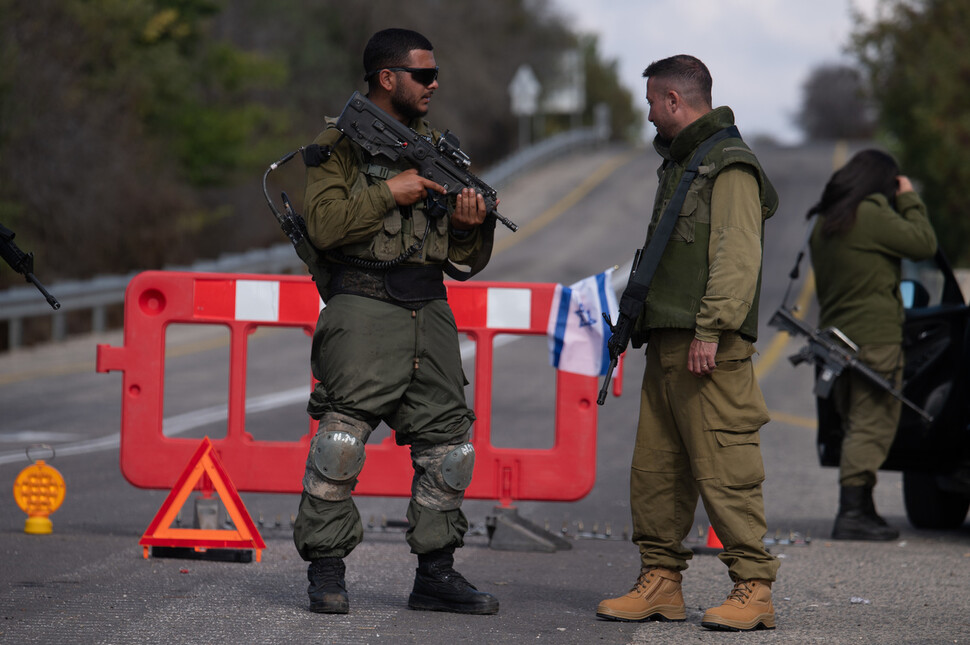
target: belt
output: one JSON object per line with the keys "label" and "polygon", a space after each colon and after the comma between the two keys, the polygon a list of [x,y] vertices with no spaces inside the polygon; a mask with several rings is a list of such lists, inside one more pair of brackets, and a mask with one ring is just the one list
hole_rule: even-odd
{"label": "belt", "polygon": [[419,309],[432,300],[445,299],[447,295],[443,280],[443,273],[441,265],[421,265],[415,266],[401,265],[379,270],[356,267],[344,264],[335,263],[331,264],[330,295],[349,294],[372,298],[409,309]]}

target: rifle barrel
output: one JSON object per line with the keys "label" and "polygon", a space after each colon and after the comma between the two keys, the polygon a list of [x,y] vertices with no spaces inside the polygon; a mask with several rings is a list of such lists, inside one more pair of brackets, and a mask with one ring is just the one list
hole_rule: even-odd
{"label": "rifle barrel", "polygon": [[41,293],[45,298],[53,310],[57,310],[62,306],[59,302],[34,275],[31,271],[24,274],[27,282],[32,283]]}

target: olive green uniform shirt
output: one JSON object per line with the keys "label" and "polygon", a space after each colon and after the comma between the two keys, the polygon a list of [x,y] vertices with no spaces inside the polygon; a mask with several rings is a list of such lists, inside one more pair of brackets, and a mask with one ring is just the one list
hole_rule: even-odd
{"label": "olive green uniform shirt", "polygon": [[721,173],[714,184],[711,205],[711,237],[708,248],[709,270],[706,293],[701,302],[700,310],[696,316],[695,338],[707,342],[717,342],[722,331],[739,331],[750,310],[759,286],[762,252],[762,213],[757,180],[752,169],[745,166],[732,166]]}
{"label": "olive green uniform shirt", "polygon": [[[859,346],[858,358],[900,388],[904,357],[901,346],[904,311],[899,289],[902,258],[920,260],[933,256],[937,247],[937,239],[927,216],[925,206],[915,191],[896,196],[896,208],[881,194],[870,195],[859,204],[853,226],[848,232],[825,237],[820,233],[824,218],[818,217],[810,239],[811,255],[820,307],[820,328],[837,327]],[[842,486],[875,486],[878,470],[885,461],[895,437],[901,410],[900,402],[852,370],[837,379],[832,399],[840,417],[844,435],[841,448],[839,481]]]}
{"label": "olive green uniform shirt", "polygon": [[937,248],[937,238],[927,217],[926,208],[916,192],[905,192],[896,197],[896,210],[883,195],[874,194],[864,199],[858,207],[855,223],[849,231],[826,238],[821,235],[822,216],[818,218],[810,240],[811,254],[820,309],[820,328],[837,327],[856,344],[899,344],[902,340],[903,305],[899,289],[901,274],[901,259],[920,260],[932,257]]}

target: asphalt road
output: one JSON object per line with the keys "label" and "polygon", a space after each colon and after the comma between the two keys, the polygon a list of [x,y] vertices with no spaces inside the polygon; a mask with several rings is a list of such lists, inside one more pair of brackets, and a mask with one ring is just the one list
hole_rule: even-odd
{"label": "asphalt road", "polygon": [[[684,578],[687,623],[615,623],[595,619],[595,604],[629,589],[638,574],[638,554],[629,540],[628,474],[644,357],[631,352],[625,367],[625,393],[599,409],[595,487],[577,503],[519,501],[519,514],[564,536],[572,548],[549,554],[490,550],[485,525],[495,503],[470,499],[464,508],[473,526],[456,564],[473,583],[501,598],[498,616],[469,617],[406,610],[414,565],[399,526],[407,502],[402,498],[361,498],[357,501],[368,526],[364,542],[347,560],[352,613],[343,618],[306,612],[305,567],[292,546],[289,527],[298,496],[245,493],[241,496],[267,544],[259,564],[144,558],[138,541],[169,491],[137,489],[123,480],[118,463],[121,374],[94,372],[95,344],[122,345],[119,331],[0,355],[0,478],[12,486],[31,444],[49,443],[68,490],[50,536],[24,534],[24,516],[10,494],[0,497],[0,643],[270,643],[283,642],[358,643],[604,643],[691,642],[970,643],[970,524],[951,532],[918,531],[906,522],[898,473],[882,473],[875,497],[880,512],[902,532],[899,540],[888,544],[827,541],[837,502],[837,473],[817,466],[810,368],[792,368],[784,358],[796,347],[765,324],[786,293],[788,274],[805,234],[804,216],[843,151],[823,144],[801,148],[756,150],[781,195],[782,206],[767,228],[757,372],[773,419],[761,432],[767,479],[764,488],[771,548],[783,560],[774,592],[778,629],[740,635],[707,632],[698,625],[704,609],[719,604],[731,587],[725,568],[713,555],[697,554]],[[606,147],[595,152],[571,155],[501,190],[502,212],[522,226],[516,235],[499,228],[496,252],[481,280],[571,283],[615,265],[626,265],[642,241],[656,183],[654,151]],[[225,434],[226,421],[217,414],[227,395],[228,337],[220,330],[182,325],[167,333],[165,432],[190,437]],[[552,441],[553,376],[543,338],[524,338],[500,345],[495,356],[493,443],[500,446],[549,447]],[[257,437],[294,441],[307,431],[304,407],[309,339],[297,330],[266,329],[252,337],[247,372],[248,396],[277,402],[247,418],[247,430]],[[709,526],[700,507],[695,522],[698,534]]]}

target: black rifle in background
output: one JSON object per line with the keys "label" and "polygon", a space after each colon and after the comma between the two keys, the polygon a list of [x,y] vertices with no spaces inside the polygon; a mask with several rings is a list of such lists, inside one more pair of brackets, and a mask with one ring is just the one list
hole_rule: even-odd
{"label": "black rifle in background", "polygon": [[14,242],[15,233],[0,223],[0,255],[14,271],[24,276],[26,281],[34,285],[46,299],[50,306],[55,310],[59,309],[61,305],[58,301],[33,274],[33,253],[24,253]]}
{"label": "black rifle in background", "polygon": [[803,336],[807,338],[808,343],[801,351],[788,359],[796,366],[804,362],[814,363],[819,369],[815,385],[815,394],[820,398],[828,398],[837,377],[847,369],[853,370],[878,387],[884,390],[918,414],[928,424],[933,423],[933,417],[907,398],[889,381],[866,365],[856,356],[854,347],[849,339],[837,329],[818,330],[794,316],[792,312],[784,307],[780,307],[769,321],[769,325],[787,332],[793,336]]}

